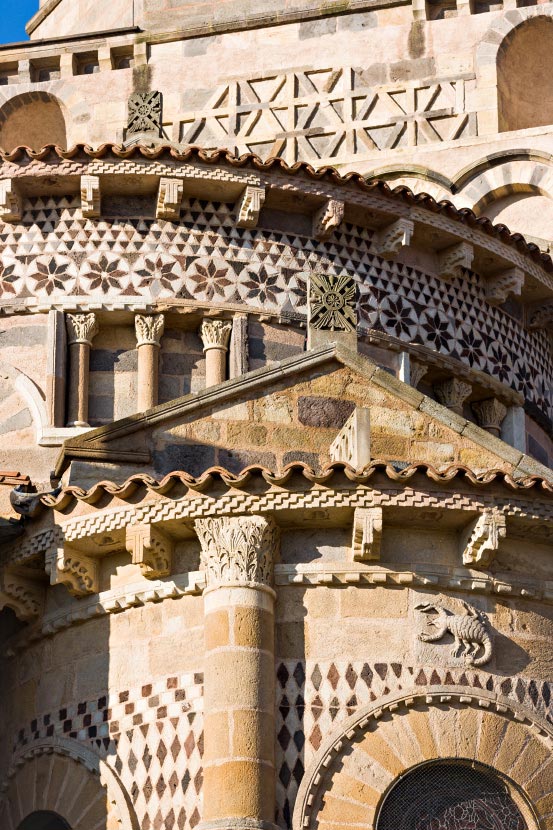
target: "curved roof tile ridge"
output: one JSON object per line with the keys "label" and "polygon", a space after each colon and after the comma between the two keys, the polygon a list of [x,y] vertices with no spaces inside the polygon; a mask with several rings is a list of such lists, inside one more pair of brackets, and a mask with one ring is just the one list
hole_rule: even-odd
{"label": "curved roof tile ridge", "polygon": [[353,184],[364,190],[379,190],[383,195],[399,198],[410,205],[416,204],[436,213],[442,213],[456,220],[474,227],[517,248],[538,262],[546,271],[553,271],[553,261],[549,255],[541,251],[537,245],[527,241],[521,233],[511,231],[502,223],[495,224],[487,217],[479,217],[469,208],[457,208],[447,199],[438,201],[428,193],[416,194],[405,185],[399,185],[393,188],[381,179],[372,179],[354,171],[349,171],[343,174],[330,165],[316,168],[307,162],[298,161],[290,165],[281,158],[273,157],[264,160],[254,153],[245,153],[237,156],[225,149],[206,150],[196,145],[190,145],[182,149],[166,144],[151,146],[139,143],[131,146],[107,142],[95,147],[80,142],[66,149],[50,143],[37,151],[25,146],[20,146],[8,151],[0,149],[0,159],[6,162],[16,163],[27,159],[31,161],[44,161],[51,153],[61,159],[75,159],[79,154],[95,159],[102,158],[111,153],[122,160],[140,156],[153,160],[165,155],[182,162],[197,160],[206,164],[226,163],[239,168],[249,166],[265,173],[276,168],[288,175],[304,174],[313,179],[320,180],[327,178],[337,185]]}
{"label": "curved roof tile ridge", "polygon": [[92,505],[105,495],[125,500],[134,495],[138,489],[143,488],[161,495],[166,495],[179,485],[195,491],[206,491],[221,481],[225,486],[241,489],[257,478],[261,478],[270,485],[285,486],[294,475],[299,475],[314,484],[330,485],[335,475],[344,474],[353,484],[366,484],[379,473],[395,483],[407,483],[416,475],[422,475],[437,483],[448,483],[456,479],[466,479],[472,486],[483,488],[495,483],[505,484],[509,488],[518,492],[536,489],[553,496],[553,482],[537,475],[516,478],[511,474],[495,468],[476,473],[465,465],[452,465],[439,469],[427,463],[414,463],[402,469],[397,469],[391,462],[375,460],[360,470],[356,470],[348,464],[341,462],[332,462],[317,472],[303,462],[294,462],[287,465],[278,473],[259,465],[250,465],[236,474],[221,467],[210,467],[197,477],[179,470],[167,474],[159,481],[147,474],[134,474],[121,485],[108,481],[100,481],[87,491],[75,485],[63,488],[59,494],[43,496],[41,502],[44,507],[60,511],[65,509],[74,501],[81,501]]}

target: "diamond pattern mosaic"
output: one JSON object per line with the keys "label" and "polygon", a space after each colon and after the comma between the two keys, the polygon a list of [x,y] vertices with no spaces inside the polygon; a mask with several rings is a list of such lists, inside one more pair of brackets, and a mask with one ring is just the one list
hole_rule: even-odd
{"label": "diamond pattern mosaic", "polygon": [[471,670],[404,666],[398,663],[353,663],[340,661],[320,663],[297,661],[284,661],[277,664],[276,757],[277,824],[287,830],[292,826],[292,815],[299,784],[303,775],[323,741],[339,723],[345,720],[360,707],[367,705],[389,694],[421,687],[453,685],[493,692],[536,712],[553,724],[553,683],[537,681],[527,678],[508,678]]}
{"label": "diamond pattern mosaic", "polygon": [[305,318],[307,280],[312,271],[332,275],[352,274],[359,285],[359,318],[361,331],[371,328],[452,356],[474,368],[483,370],[522,393],[547,419],[553,420],[553,361],[547,332],[528,332],[522,325],[516,304],[499,308],[488,305],[477,277],[469,272],[449,284],[404,265],[384,262],[369,252],[371,232],[344,223],[326,242],[299,235],[235,227],[232,205],[193,200],[183,206],[179,225],[156,219],[104,218],[92,221],[80,218],[76,200],[50,197],[28,199],[21,224],[0,226],[0,244],[4,253],[0,267],[0,302],[35,296],[50,301],[55,295],[94,296],[99,302],[136,297],[153,302],[171,297],[213,304],[241,304],[297,319]]}

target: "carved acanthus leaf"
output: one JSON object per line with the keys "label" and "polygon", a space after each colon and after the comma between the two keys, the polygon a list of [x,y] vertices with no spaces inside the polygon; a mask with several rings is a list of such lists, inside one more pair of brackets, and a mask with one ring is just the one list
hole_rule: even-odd
{"label": "carved acanthus leaf", "polygon": [[461,548],[463,564],[468,567],[486,569],[490,566],[498,550],[500,541],[506,537],[506,518],[501,512],[491,510],[483,513],[466,527],[461,535]]}
{"label": "carved acanthus leaf", "polygon": [[180,219],[180,209],[184,192],[184,187],[182,179],[162,177],[160,180],[158,194],[156,210],[157,219],[174,220]]}
{"label": "carved acanthus leaf", "polygon": [[314,214],[313,221],[313,236],[318,239],[323,240],[329,238],[331,235],[339,226],[343,222],[345,207],[344,202],[332,199],[330,199]]}
{"label": "carved acanthus leaf", "polygon": [[145,345],[152,345],[159,346],[161,338],[164,332],[164,314],[156,314],[154,315],[135,315],[135,332],[137,340],[137,347]]}
{"label": "carved acanthus leaf", "polygon": [[59,546],[48,553],[46,557],[46,570],[50,577],[50,585],[64,584],[72,595],[78,597],[96,593],[99,589],[99,566],[96,560],[65,544]]}
{"label": "carved acanthus leaf", "polygon": [[16,188],[15,183],[13,179],[4,179],[0,181],[0,219],[7,222],[13,222],[20,221],[22,217],[22,199]]}
{"label": "carved acanthus leaf", "polygon": [[372,508],[356,508],[354,514],[353,532],[352,541],[352,555],[354,561],[376,561],[380,559],[380,554],[383,526],[383,511],[381,507],[374,507]]}
{"label": "carved acanthus leaf", "polygon": [[463,406],[465,402],[472,392],[472,385],[457,378],[452,377],[434,386],[434,391],[439,402],[456,413],[462,414]]}
{"label": "carved acanthus leaf", "polygon": [[206,318],[202,322],[200,330],[200,336],[202,340],[204,351],[211,348],[227,349],[232,328],[232,322],[227,320]]}
{"label": "carved acanthus leaf", "polygon": [[401,218],[378,230],[373,236],[371,244],[372,251],[382,258],[387,259],[395,257],[402,248],[409,246],[414,230],[414,222],[405,218]]}
{"label": "carved acanthus leaf", "polygon": [[427,365],[411,359],[409,368],[410,372],[410,384],[413,388],[417,389],[419,384],[428,371],[428,367]]}
{"label": "carved acanthus leaf", "polygon": [[507,413],[507,409],[505,405],[496,398],[489,398],[484,400],[472,403],[472,407],[476,414],[477,419],[480,426],[495,435],[500,435],[501,429],[501,425]]}
{"label": "carved acanthus leaf", "polygon": [[195,526],[201,545],[201,561],[206,574],[208,587],[216,585],[259,583],[268,585],[272,583],[273,564],[278,542],[278,530],[273,520],[259,515],[196,519]]}
{"label": "carved acanthus leaf", "polygon": [[173,548],[173,543],[171,539],[151,524],[127,525],[126,532],[125,545],[132,557],[133,564],[139,565],[144,576],[149,579],[155,579],[169,575],[171,571]]}
{"label": "carved acanthus leaf", "polygon": [[260,213],[266,198],[266,188],[248,185],[245,189],[236,206],[236,226],[244,228],[252,228],[257,226]]}
{"label": "carved acanthus leaf", "polygon": [[330,446],[330,459],[348,464],[357,470],[361,470],[370,463],[370,409],[358,407],[354,410]]}
{"label": "carved acanthus leaf", "polygon": [[438,252],[439,274],[442,279],[448,282],[456,278],[463,276],[463,270],[471,268],[474,255],[473,247],[468,243],[460,242]]}
{"label": "carved acanthus leaf", "polygon": [[101,201],[100,180],[99,176],[88,175],[81,177],[81,185],[80,189],[81,195],[81,210],[83,218],[95,218],[101,216]]}
{"label": "carved acanthus leaf", "polygon": [[82,343],[91,345],[93,339],[98,332],[99,328],[96,315],[92,313],[66,314],[66,323],[69,345],[76,343]]}
{"label": "carved acanthus leaf", "polygon": [[7,607],[12,609],[19,620],[28,621],[39,616],[43,609],[45,592],[43,585],[39,582],[5,569],[0,580],[0,609]]}

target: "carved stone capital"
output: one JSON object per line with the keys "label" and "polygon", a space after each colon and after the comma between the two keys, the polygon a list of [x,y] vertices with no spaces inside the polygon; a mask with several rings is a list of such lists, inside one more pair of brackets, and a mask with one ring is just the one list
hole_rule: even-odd
{"label": "carved stone capital", "polygon": [[100,177],[88,175],[81,177],[80,189],[81,195],[81,210],[83,218],[93,218],[101,216],[101,202]]}
{"label": "carved stone capital", "polygon": [[99,330],[97,319],[95,313],[80,313],[78,314],[66,314],[66,324],[68,336],[68,344],[71,345],[75,343],[83,343],[91,346],[93,339]]}
{"label": "carved stone capital", "polygon": [[473,403],[472,407],[475,413],[480,426],[495,435],[499,436],[501,431],[501,425],[507,413],[507,409],[505,405],[496,398],[490,398],[485,400]]}
{"label": "carved stone capital", "polygon": [[457,277],[461,277],[464,269],[470,269],[474,255],[473,247],[468,243],[462,242],[451,246],[438,252],[438,259],[439,275],[444,281],[448,282]]}
{"label": "carved stone capital", "polygon": [[62,584],[66,586],[70,594],[77,597],[97,593],[99,589],[99,572],[98,561],[65,544],[52,549],[46,556],[46,570],[50,577],[50,585]]}
{"label": "carved stone capital", "polygon": [[344,202],[332,199],[330,199],[313,215],[313,236],[317,239],[323,240],[329,238],[331,235],[339,226],[343,222],[345,207]]}
{"label": "carved stone capital", "polygon": [[407,219],[401,218],[376,231],[372,239],[371,245],[372,251],[382,258],[387,259],[394,258],[402,248],[409,246],[414,230],[414,225],[413,221]]}
{"label": "carved stone capital", "polygon": [[248,185],[245,189],[236,206],[236,227],[249,228],[257,227],[260,213],[266,198],[266,188],[253,186]]}
{"label": "carved stone capital", "polygon": [[514,268],[503,271],[486,279],[484,283],[485,293],[487,302],[492,305],[502,305],[511,295],[516,296],[521,296],[524,280],[524,274],[521,269],[514,267]]}
{"label": "carved stone capital", "polygon": [[225,350],[228,348],[229,341],[232,328],[232,321],[217,319],[211,319],[205,318],[200,326],[200,336],[202,340],[204,352],[213,348]]}
{"label": "carved stone capital", "polygon": [[278,530],[273,520],[259,515],[196,519],[195,528],[201,544],[201,561],[206,574],[208,587],[236,584],[242,585],[255,584],[272,585],[273,564],[278,542]]}
{"label": "carved stone capital", "polygon": [[135,332],[137,340],[137,347],[148,345],[160,346],[160,341],[164,331],[164,314],[156,314],[154,315],[135,315]]}
{"label": "carved stone capital", "polygon": [[4,179],[0,181],[0,218],[4,221],[11,222],[20,221],[22,217],[22,199],[17,190],[13,179]]}
{"label": "carved stone capital", "polygon": [[417,389],[419,384],[428,371],[428,367],[427,365],[414,360],[410,360],[410,384],[413,388]]}
{"label": "carved stone capital", "polygon": [[470,395],[472,391],[472,385],[457,378],[452,377],[434,386],[434,391],[440,403],[458,414],[462,415],[464,402]]}
{"label": "carved stone capital", "polygon": [[44,587],[41,583],[6,569],[0,579],[0,610],[7,607],[13,610],[19,620],[28,621],[37,618],[42,611],[44,602]]}
{"label": "carved stone capital", "polygon": [[468,567],[487,569],[491,564],[499,547],[500,540],[506,537],[506,522],[505,515],[493,510],[485,512],[467,526],[461,535],[461,548],[463,564]]}
{"label": "carved stone capital", "polygon": [[128,525],[126,529],[125,547],[131,554],[133,564],[138,564],[144,576],[150,579],[155,579],[169,575],[171,571],[173,544],[171,540],[158,529],[150,524]]}
{"label": "carved stone capital", "polygon": [[156,210],[157,219],[178,220],[180,216],[180,209],[184,192],[184,185],[181,179],[161,177],[159,186]]}
{"label": "carved stone capital", "polygon": [[352,541],[352,555],[354,561],[376,561],[380,559],[380,552],[383,527],[383,511],[381,507],[376,507],[372,508],[355,508],[354,517]]}

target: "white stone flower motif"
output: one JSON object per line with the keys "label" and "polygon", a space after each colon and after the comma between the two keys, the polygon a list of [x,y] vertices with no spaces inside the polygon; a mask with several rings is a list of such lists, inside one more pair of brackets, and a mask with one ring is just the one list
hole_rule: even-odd
{"label": "white stone flower motif", "polygon": [[70,258],[56,254],[45,254],[35,258],[27,265],[27,286],[32,294],[51,296],[56,293],[67,294],[73,293],[77,280],[78,269],[76,263]]}
{"label": "white stone flower motif", "polygon": [[164,254],[155,252],[141,257],[135,263],[131,277],[132,285],[138,294],[155,299],[163,297],[173,297],[177,295],[184,283],[184,275],[181,263],[177,258]]}
{"label": "white stone flower motif", "polygon": [[129,263],[116,254],[109,252],[97,252],[87,259],[81,269],[79,276],[80,293],[108,295],[118,295],[124,292],[130,285]]}
{"label": "white stone flower motif", "polygon": [[204,299],[209,301],[228,300],[232,297],[236,289],[236,277],[234,272],[223,259],[214,257],[201,257],[190,264],[186,277],[186,285],[191,295],[196,299]]}

